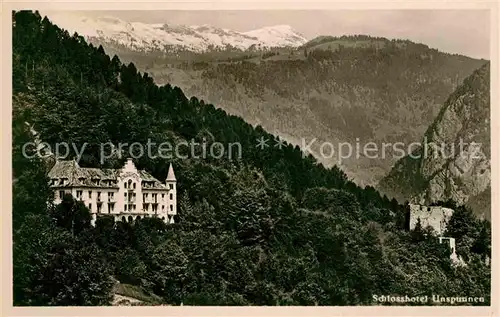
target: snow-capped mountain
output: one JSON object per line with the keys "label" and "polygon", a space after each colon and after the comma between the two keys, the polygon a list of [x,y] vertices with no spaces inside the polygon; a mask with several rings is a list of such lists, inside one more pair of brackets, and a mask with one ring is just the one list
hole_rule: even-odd
{"label": "snow-capped mountain", "polygon": [[75,32],[87,38],[105,42],[119,44],[134,50],[145,51],[162,50],[166,47],[177,47],[198,52],[213,48],[230,46],[244,50],[253,47],[257,48],[276,47],[297,47],[306,43],[307,39],[287,25],[281,25],[266,27],[246,32],[240,32],[228,29],[218,28],[207,25],[193,26],[162,24],[151,24],[136,22],[128,22],[115,17],[105,16],[96,18],[67,13],[47,14],[49,19],[60,27],[67,30],[71,35]]}

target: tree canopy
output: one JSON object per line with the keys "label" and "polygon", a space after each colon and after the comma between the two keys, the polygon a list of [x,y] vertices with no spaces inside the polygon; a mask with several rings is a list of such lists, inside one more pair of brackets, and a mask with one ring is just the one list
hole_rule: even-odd
{"label": "tree canopy", "polygon": [[[69,34],[35,12],[13,12],[13,179],[14,305],[105,305],[110,303],[115,283],[132,284],[165,304],[208,305],[373,305],[373,294],[399,294],[464,293],[468,296],[484,296],[489,304],[490,270],[481,259],[488,251],[490,235],[489,224],[470,220],[466,211],[458,212],[450,229],[458,244],[468,241],[460,252],[466,255],[471,264],[465,267],[453,267],[445,246],[428,236],[415,241],[399,220],[407,208],[381,195],[371,187],[364,188],[354,185],[338,167],[326,169],[311,157],[304,157],[299,148],[287,144],[281,149],[270,147],[262,150],[255,147],[257,138],[275,139],[272,135],[195,98],[188,99],[179,88],[168,85],[158,87],[148,75],[139,73],[133,64],[123,65],[117,57],[109,58],[102,48],[87,44],[81,36]],[[126,157],[112,156],[101,164],[98,144],[105,142],[180,142],[184,140],[206,138],[208,142],[240,142],[243,154],[239,160],[224,156],[220,159],[195,157],[166,159],[142,157],[136,161],[139,168],[149,170],[156,178],[165,179],[169,162],[175,165],[179,192],[179,218],[176,224],[167,225],[158,219],[141,219],[132,223],[116,222],[111,218],[99,217],[95,227],[89,226],[90,214],[86,207],[68,195],[58,207],[52,204],[53,196],[45,173],[51,161],[38,158],[28,159],[22,155],[22,144],[34,139],[30,126],[34,127],[40,139],[51,144],[62,142],[88,145],[80,165],[97,167],[120,167]]]}

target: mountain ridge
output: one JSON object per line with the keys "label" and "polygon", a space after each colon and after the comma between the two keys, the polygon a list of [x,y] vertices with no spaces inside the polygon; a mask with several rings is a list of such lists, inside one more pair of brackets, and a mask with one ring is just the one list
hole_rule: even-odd
{"label": "mountain ridge", "polygon": [[[291,48],[271,49],[267,52],[261,52],[255,44],[249,45],[245,51],[195,52],[174,50],[171,55],[160,49],[148,52],[141,52],[125,45],[115,45],[103,38],[94,37],[90,42],[103,46],[106,52],[118,55],[122,60],[134,63],[141,71],[148,72],[159,84],[174,83],[189,95],[199,97],[231,113],[242,117],[254,126],[260,125],[265,129],[277,133],[289,143],[300,146],[303,136],[314,136],[321,142],[354,142],[357,135],[362,141],[389,142],[401,141],[407,144],[421,138],[429,122],[433,120],[442,104],[460,81],[485,62],[461,55],[444,53],[420,43],[415,43],[409,40],[390,40],[386,38],[363,35],[348,35],[339,37],[321,36]],[[395,161],[388,159],[374,160],[363,158],[344,160],[343,170],[361,185],[374,185],[389,172]],[[181,27],[156,24],[155,28],[163,28],[186,33],[200,31],[227,34],[231,31],[204,25]],[[328,166],[332,165],[333,160],[321,158],[319,148],[315,144],[311,154]],[[286,33],[293,29],[286,25],[278,25],[271,29]],[[250,34],[261,37],[272,32],[264,28]],[[358,126],[359,119],[367,122],[362,127]]]}
{"label": "mountain ridge", "polygon": [[[161,58],[134,55],[124,59],[133,62],[142,70],[149,72],[158,83],[174,83],[189,95],[197,96],[231,113],[242,117],[255,126],[260,125],[266,130],[275,132],[292,144],[300,145],[303,137],[307,145],[314,136],[319,140],[313,147],[313,155],[328,166],[333,162],[318,155],[320,142],[356,142],[356,137],[363,141],[388,142],[401,141],[408,144],[421,138],[429,122],[433,120],[444,101],[462,79],[485,62],[460,56],[454,56],[418,46],[410,50],[389,46],[378,49],[373,48],[346,47],[333,51],[318,50],[286,52],[280,51],[271,57],[257,55],[241,61],[194,63],[177,66],[173,64],[166,67]],[[343,170],[361,184],[371,185],[388,172],[393,163],[367,159],[344,160]],[[124,54],[117,53],[123,60]],[[358,125],[360,120],[367,124]]]}
{"label": "mountain ridge", "polygon": [[[408,232],[403,224],[407,207],[383,197],[373,188],[361,188],[346,179],[344,174],[336,168],[326,169],[310,157],[303,158],[299,148],[288,145],[284,148],[268,147],[264,150],[255,147],[255,140],[262,137],[274,139],[269,133],[194,97],[188,99],[180,89],[169,85],[159,86],[145,73],[139,73],[132,63],[127,65],[79,37],[71,36],[36,13],[22,11],[13,13],[12,175],[18,180],[13,183],[12,229],[13,249],[13,305],[18,306],[77,306],[110,305],[114,294],[147,299],[160,299],[160,304],[176,305],[245,306],[310,306],[377,305],[372,294],[388,294],[396,291],[401,294],[462,294],[485,299],[477,305],[490,305],[491,275],[486,259],[491,257],[490,223],[469,217],[469,211],[458,209],[447,236],[458,239],[456,253],[468,260],[469,265],[455,269],[449,259],[450,249],[423,230]],[[168,141],[176,144],[190,139],[223,142],[242,142],[245,154],[241,158],[192,156],[167,158],[177,169],[180,221],[168,226],[158,219],[145,217],[132,223],[117,221],[103,213],[93,228],[87,207],[67,194],[64,204],[52,206],[54,195],[41,161],[36,154],[29,160],[23,146],[32,139],[27,121],[34,123],[41,139],[52,145],[61,141],[90,144],[83,159],[87,166],[100,167],[98,143],[109,141],[115,143],[138,141],[144,144]],[[160,178],[167,174],[167,159],[140,155],[136,164]],[[106,167],[120,163],[116,157],[105,160]],[[117,279],[122,289],[113,288]]]}
{"label": "mountain ridge", "polygon": [[90,40],[97,40],[122,45],[131,49],[144,52],[177,48],[187,49],[196,52],[203,52],[215,48],[224,48],[228,46],[241,50],[245,50],[253,46],[265,48],[276,47],[297,47],[307,42],[307,39],[288,25],[269,26],[245,32],[241,32],[224,28],[218,28],[206,24],[189,26],[185,25],[176,25],[165,23],[156,23],[128,22],[112,16],[90,17],[67,14],[49,14],[49,18],[56,24],[72,33],[76,32]]}

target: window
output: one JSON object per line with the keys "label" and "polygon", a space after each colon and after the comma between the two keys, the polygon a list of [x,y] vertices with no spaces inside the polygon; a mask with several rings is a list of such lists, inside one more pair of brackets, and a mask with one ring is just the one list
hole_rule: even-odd
{"label": "window", "polygon": [[97,199],[100,200],[101,196],[101,192],[97,192]]}
{"label": "window", "polygon": [[113,212],[114,208],[114,205],[112,204],[108,204],[108,213],[109,213]]}
{"label": "window", "polygon": [[165,194],[162,194],[162,199],[164,199]]}
{"label": "window", "polygon": [[93,204],[89,203],[89,209],[92,213],[92,205]]}
{"label": "window", "polygon": [[171,189],[175,188],[173,186],[173,184],[169,184],[169,188]]}
{"label": "window", "polygon": [[164,211],[165,207],[166,206],[162,205],[162,211]]}
{"label": "window", "polygon": [[89,191],[88,192],[89,199],[93,198],[92,197],[92,191],[91,190]]}
{"label": "window", "polygon": [[97,207],[97,213],[101,213],[101,205],[98,204]]}
{"label": "window", "polygon": [[78,191],[77,189],[76,194],[77,199],[81,199],[82,197],[83,191],[79,190]]}
{"label": "window", "polygon": [[173,211],[173,205],[170,205],[170,211]]}
{"label": "window", "polygon": [[124,210],[127,211],[127,207],[129,206],[125,204],[124,206]]}
{"label": "window", "polygon": [[133,185],[133,189],[137,188],[136,187],[136,183],[134,181]]}
{"label": "window", "polygon": [[65,192],[63,191],[59,191],[59,196],[61,200],[63,199]]}
{"label": "window", "polygon": [[124,196],[125,200],[127,197],[127,193],[125,191]]}
{"label": "window", "polygon": [[170,193],[170,200],[173,200],[173,193]]}

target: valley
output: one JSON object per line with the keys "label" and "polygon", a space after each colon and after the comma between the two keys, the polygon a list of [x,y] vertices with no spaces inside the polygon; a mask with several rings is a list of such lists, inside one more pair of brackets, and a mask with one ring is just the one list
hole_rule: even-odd
{"label": "valley", "polygon": [[[170,83],[180,87],[189,96],[195,96],[228,112],[242,117],[254,126],[259,125],[296,145],[309,144],[312,139],[317,139],[310,152],[326,166],[340,165],[351,178],[361,185],[374,185],[388,172],[397,159],[392,158],[390,154],[376,159],[364,157],[363,152],[359,157],[340,160],[338,153],[330,157],[321,154],[320,145],[325,142],[336,144],[346,142],[350,144],[374,142],[380,147],[384,143],[402,142],[407,145],[421,138],[424,132],[435,117],[447,97],[462,80],[485,61],[442,53],[422,45],[403,41],[399,42],[372,38],[363,41],[347,37],[328,42],[320,41],[319,49],[310,45],[297,49],[277,49],[261,52],[219,52],[200,54],[183,54],[179,57],[140,54],[110,46],[104,48],[111,54],[116,54],[126,62],[133,62],[140,70],[148,73],[160,84]],[[328,44],[333,49],[322,50]]]}
{"label": "valley", "polygon": [[[489,143],[489,62],[443,53],[422,44],[362,36],[321,37],[296,47],[219,48],[199,51],[177,46],[172,50],[135,50],[127,41],[118,45],[95,38],[73,35],[37,11],[17,11],[12,14],[12,228],[13,306],[97,306],[120,305],[218,306],[379,306],[374,294],[458,294],[482,300],[461,305],[491,305],[491,223],[468,207],[482,208],[488,203],[489,151],[481,161],[442,158],[426,160],[352,157],[337,165],[335,157],[315,159],[298,146],[303,138],[315,138],[320,142],[413,142],[423,137],[455,145],[458,139]],[[229,154],[201,156],[186,151],[167,158],[144,153],[123,155],[121,149],[102,159],[102,143],[152,145],[154,154],[163,141],[175,146],[192,140],[212,145],[240,142],[243,155],[236,158]],[[169,224],[159,217],[130,216],[145,210],[143,188],[152,188],[156,180],[169,182],[169,200],[174,201],[179,217]],[[436,214],[424,229],[420,217],[433,208],[395,200],[371,185],[388,178],[390,194],[403,201],[407,196],[444,200],[450,197],[457,201],[437,201],[437,213],[451,209],[444,225]],[[45,157],[28,145],[43,141],[50,147],[63,143],[75,145],[64,158]],[[116,188],[129,203],[112,210]],[[256,147],[256,141],[264,139],[281,146]],[[99,209],[106,197],[109,212]],[[119,213],[129,214],[128,220],[114,217]],[[122,38],[134,35],[135,29],[121,34]],[[460,258],[460,266],[453,262],[451,254]],[[86,144],[84,156],[75,152]],[[49,173],[57,165],[63,173]],[[452,305],[446,302],[429,305]]]}

